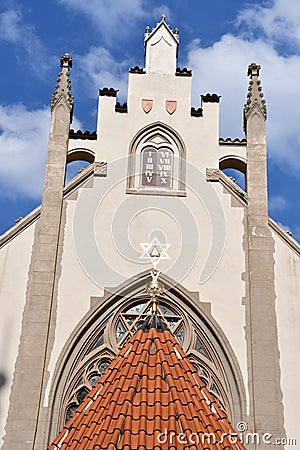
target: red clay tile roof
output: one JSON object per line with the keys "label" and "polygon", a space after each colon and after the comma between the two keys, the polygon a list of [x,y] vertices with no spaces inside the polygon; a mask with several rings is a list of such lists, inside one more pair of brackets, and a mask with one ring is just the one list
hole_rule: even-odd
{"label": "red clay tile roof", "polygon": [[205,388],[196,371],[174,336],[170,332],[160,321],[148,319],[144,326],[136,332],[119,353],[47,450],[96,450],[115,450],[120,449],[127,450],[195,449],[211,450],[244,450],[245,448],[236,437],[235,433],[227,417]]}

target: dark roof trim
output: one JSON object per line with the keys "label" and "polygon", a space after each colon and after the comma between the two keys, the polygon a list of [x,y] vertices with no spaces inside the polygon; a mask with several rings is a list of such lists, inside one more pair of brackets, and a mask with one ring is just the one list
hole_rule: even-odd
{"label": "dark roof trim", "polygon": [[127,113],[127,105],[126,101],[124,104],[121,105],[118,101],[115,106],[115,112],[122,113]]}
{"label": "dark roof trim", "polygon": [[222,145],[246,145],[247,143],[247,139],[245,138],[241,139],[237,138],[233,139],[229,138],[223,139],[225,138],[220,138],[219,140],[219,144]]}
{"label": "dark roof trim", "polygon": [[91,140],[97,140],[97,132],[95,131],[91,132],[87,130],[85,131],[79,130],[75,131],[74,129],[70,129],[69,134],[69,138],[72,139]]}
{"label": "dark roof trim", "polygon": [[201,96],[202,102],[219,103],[221,96],[218,95],[214,93],[212,94],[206,93],[208,94],[202,95]]}
{"label": "dark roof trim", "polygon": [[129,73],[140,74],[144,74],[146,73],[144,68],[140,68],[139,66],[135,66],[135,67],[129,69]]}
{"label": "dark roof trim", "polygon": [[201,108],[195,109],[197,108],[193,107],[191,109],[191,116],[196,117],[203,117],[203,109]]}
{"label": "dark roof trim", "polygon": [[101,96],[116,97],[117,95],[118,90],[115,90],[115,89],[111,87],[111,88],[104,87],[104,88],[99,90],[99,95]]}
{"label": "dark roof trim", "polygon": [[176,71],[175,75],[178,76],[182,76],[191,77],[192,75],[192,70],[190,70],[185,67],[182,69],[181,70],[178,66],[176,69]]}

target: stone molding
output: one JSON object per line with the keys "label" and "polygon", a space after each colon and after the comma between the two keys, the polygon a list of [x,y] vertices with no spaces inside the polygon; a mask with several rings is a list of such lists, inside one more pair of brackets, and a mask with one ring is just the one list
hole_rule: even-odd
{"label": "stone molding", "polygon": [[94,164],[94,175],[98,177],[106,177],[107,175],[107,162],[100,162],[96,161]]}

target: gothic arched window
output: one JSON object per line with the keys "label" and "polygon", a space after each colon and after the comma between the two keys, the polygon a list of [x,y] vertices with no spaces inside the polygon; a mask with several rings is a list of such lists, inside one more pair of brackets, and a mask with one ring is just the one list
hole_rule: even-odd
{"label": "gothic arched window", "polygon": [[138,194],[167,195],[173,195],[182,196],[186,195],[185,190],[185,150],[183,142],[177,134],[168,127],[162,124],[154,124],[143,129],[134,139],[130,147],[128,175],[127,193]]}

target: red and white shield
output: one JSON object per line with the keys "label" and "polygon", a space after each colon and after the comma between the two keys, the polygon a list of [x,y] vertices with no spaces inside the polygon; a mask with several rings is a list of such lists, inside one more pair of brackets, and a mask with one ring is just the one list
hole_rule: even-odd
{"label": "red and white shield", "polygon": [[142,99],[142,109],[143,109],[145,113],[149,113],[152,109],[153,105],[153,100],[147,99]]}
{"label": "red and white shield", "polygon": [[166,103],[166,108],[167,112],[171,115],[172,114],[176,111],[177,107],[177,101],[173,100],[167,100]]}

